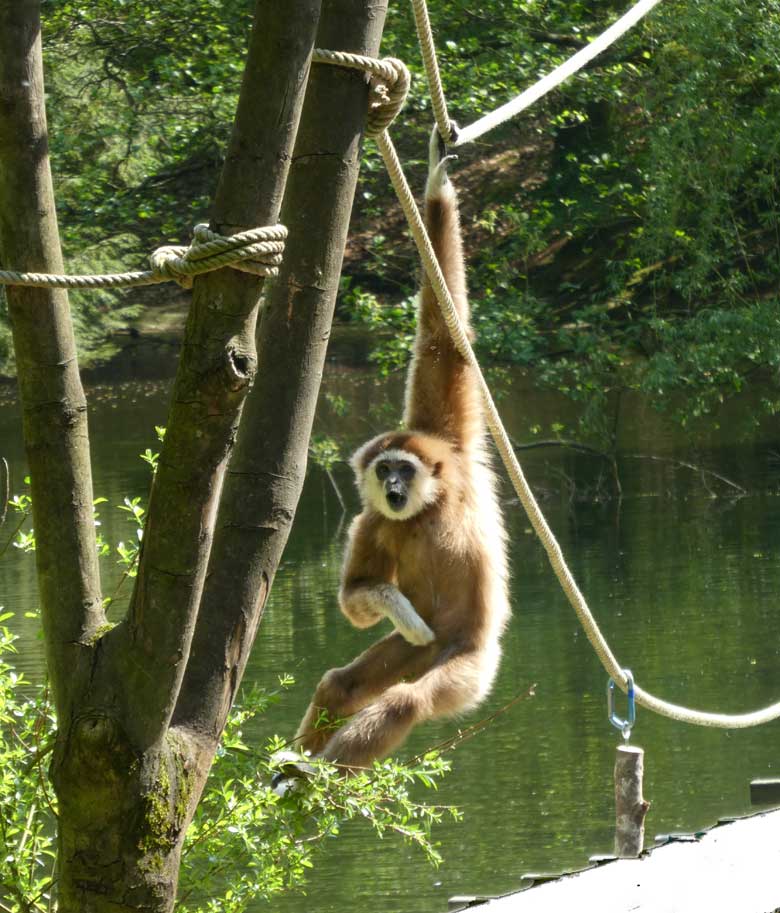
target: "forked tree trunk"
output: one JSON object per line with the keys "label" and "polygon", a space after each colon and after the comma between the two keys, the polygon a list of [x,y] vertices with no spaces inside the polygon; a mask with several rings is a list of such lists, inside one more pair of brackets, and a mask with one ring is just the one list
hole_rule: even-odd
{"label": "forked tree trunk", "polygon": [[[94,552],[84,400],[77,374],[66,299],[61,293],[10,291],[34,495],[44,623],[60,724],[52,771],[59,802],[59,913],[168,913],[173,906],[184,833],[197,805],[230,704],[238,686],[298,501],[359,162],[359,145],[369,97],[363,74],[322,67],[313,78],[284,217],[292,232],[282,276],[271,294],[259,338],[259,367],[253,339],[261,280],[225,270],[196,282],[163,450],[150,507],[138,580],[127,619],[106,633]],[[277,221],[321,0],[257,0],[253,37],[232,140],[215,203],[213,227],[225,233]],[[46,147],[37,0],[0,0],[0,255],[10,267],[52,271],[60,267]],[[324,0],[319,45],[375,55],[384,23],[387,0]],[[239,441],[214,535],[222,478],[237,429]],[[256,372],[256,388],[239,430],[244,400]],[[210,552],[209,585],[204,593],[205,572]]]}
{"label": "forked tree trunk", "polygon": [[[254,331],[262,280],[225,270],[196,282],[168,423],[169,432],[153,494],[138,581],[128,619],[106,633],[96,565],[85,403],[79,380],[65,294],[9,290],[33,490],[41,598],[50,669],[60,726],[51,769],[59,800],[57,893],[60,913],[166,913],[173,908],[184,831],[193,814],[209,766],[190,738],[168,731],[195,624],[222,475],[255,368]],[[219,231],[276,223],[300,113],[321,0],[258,0],[252,40],[236,123],[211,224]],[[11,267],[38,271],[61,271],[47,150],[38,0],[0,0],[0,256]]]}

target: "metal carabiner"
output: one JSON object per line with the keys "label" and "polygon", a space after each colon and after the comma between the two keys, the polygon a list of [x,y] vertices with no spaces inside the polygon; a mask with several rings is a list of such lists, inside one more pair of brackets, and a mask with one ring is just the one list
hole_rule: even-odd
{"label": "metal carabiner", "polygon": [[621,730],[625,741],[629,740],[636,717],[634,682],[632,673],[628,668],[623,670],[627,683],[627,719],[622,719],[615,712],[615,698],[616,684],[614,680],[610,678],[607,688],[609,722],[616,728]]}

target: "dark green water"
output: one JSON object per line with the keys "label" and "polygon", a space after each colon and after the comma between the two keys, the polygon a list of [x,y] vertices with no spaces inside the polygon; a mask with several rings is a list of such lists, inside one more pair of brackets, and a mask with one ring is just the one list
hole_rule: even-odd
{"label": "dark green water", "polygon": [[[529,452],[525,464],[531,482],[547,496],[542,504],[578,580],[615,652],[643,687],[673,701],[725,712],[751,709],[780,699],[780,473],[777,428],[766,426],[744,444],[730,440],[750,404],[744,400],[721,418],[724,430],[696,443],[695,452],[653,414],[623,405],[621,449],[678,457],[714,468],[749,488],[750,494],[738,499],[711,497],[697,474],[660,462],[625,458],[620,464],[624,498],[598,502],[579,498],[593,486],[602,468],[596,459],[558,450]],[[581,867],[591,854],[611,851],[612,767],[618,736],[606,720],[606,679],[520,510],[506,490],[512,551],[514,617],[506,638],[500,676],[487,704],[463,723],[473,722],[537,682],[537,697],[519,704],[452,754],[454,769],[435,798],[461,807],[466,820],[437,830],[445,864],[433,871],[416,852],[392,840],[378,842],[359,826],[348,828],[320,859],[310,881],[308,897],[287,897],[261,909],[309,913],[374,907],[404,913],[445,911],[447,896],[458,893],[498,893],[518,888],[522,873]],[[299,683],[284,704],[273,709],[256,737],[293,731],[317,679],[327,667],[345,662],[372,642],[373,632],[352,630],[339,614],[335,598],[345,522],[326,477],[313,469],[247,675],[272,686],[280,672],[292,672]],[[753,777],[777,775],[780,723],[737,733],[698,729],[655,717],[639,709],[634,741],[646,749],[645,795],[652,801],[647,834],[696,830],[721,816],[749,811],[748,782]],[[90,395],[96,493],[110,498],[100,511],[107,540],[127,538],[132,528],[113,507],[126,494],[145,494],[149,472],[136,455],[153,444],[153,425],[165,422],[165,385],[130,385],[94,389]],[[0,562],[0,603],[16,614],[15,625],[23,637],[20,664],[32,679],[41,675],[41,644],[35,637],[37,623],[22,618],[36,600],[32,558],[11,549]],[[377,391],[361,372],[331,369],[326,386],[354,402],[350,419],[322,418],[322,427],[358,439],[380,429],[365,417]],[[520,386],[501,404],[511,431],[527,440],[529,427],[567,420],[567,408],[555,398],[533,394]],[[10,460],[16,491],[20,490],[23,466],[17,407],[8,399],[0,402],[0,453]],[[446,722],[418,729],[405,750],[412,754],[453,734],[457,723]],[[337,475],[353,511],[357,505],[347,473]],[[119,572],[109,561],[104,567],[106,593],[115,585]]]}

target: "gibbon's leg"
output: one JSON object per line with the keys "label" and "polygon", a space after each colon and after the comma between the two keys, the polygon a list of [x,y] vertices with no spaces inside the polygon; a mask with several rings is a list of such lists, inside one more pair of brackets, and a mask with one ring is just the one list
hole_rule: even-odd
{"label": "gibbon's leg", "polygon": [[318,728],[316,723],[324,718],[334,723],[359,711],[378,695],[405,677],[416,678],[431,668],[441,650],[435,643],[425,646],[413,646],[396,631],[373,645],[346,666],[329,670],[322,678],[296,734],[296,739],[301,748],[314,754],[320,753],[334,734],[334,727],[326,723]]}
{"label": "gibbon's leg", "polygon": [[489,658],[478,653],[469,653],[442,659],[429,671],[413,682],[395,684],[376,700],[361,710],[330,739],[322,753],[323,757],[346,766],[361,767],[369,766],[373,760],[388,755],[404,741],[414,726],[424,720],[455,714],[475,706],[486,693],[493,679]]}

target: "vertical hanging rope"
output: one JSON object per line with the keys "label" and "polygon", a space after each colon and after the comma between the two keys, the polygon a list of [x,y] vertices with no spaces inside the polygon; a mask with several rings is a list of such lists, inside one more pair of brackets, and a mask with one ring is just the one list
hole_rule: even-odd
{"label": "vertical hanging rope", "polygon": [[[457,349],[472,369],[479,385],[486,411],[486,421],[516,492],[547,554],[554,571],[587,636],[590,643],[608,674],[625,690],[627,686],[627,679],[600,630],[566,563],[561,550],[543,515],[518,462],[474,353],[456,310],[396,152],[388,133],[384,131],[376,139],[390,178],[410,227],[426,272],[438,299],[445,321]],[[634,685],[635,701],[653,711],[679,721],[697,725],[730,729],[745,728],[765,723],[780,717],[780,702],[751,713],[736,715],[702,712],[664,701]]]}
{"label": "vertical hanging rope", "polygon": [[429,89],[432,107],[440,136],[449,144],[452,138],[452,123],[450,119],[444,94],[427,6],[426,0],[412,0],[417,32]]}

